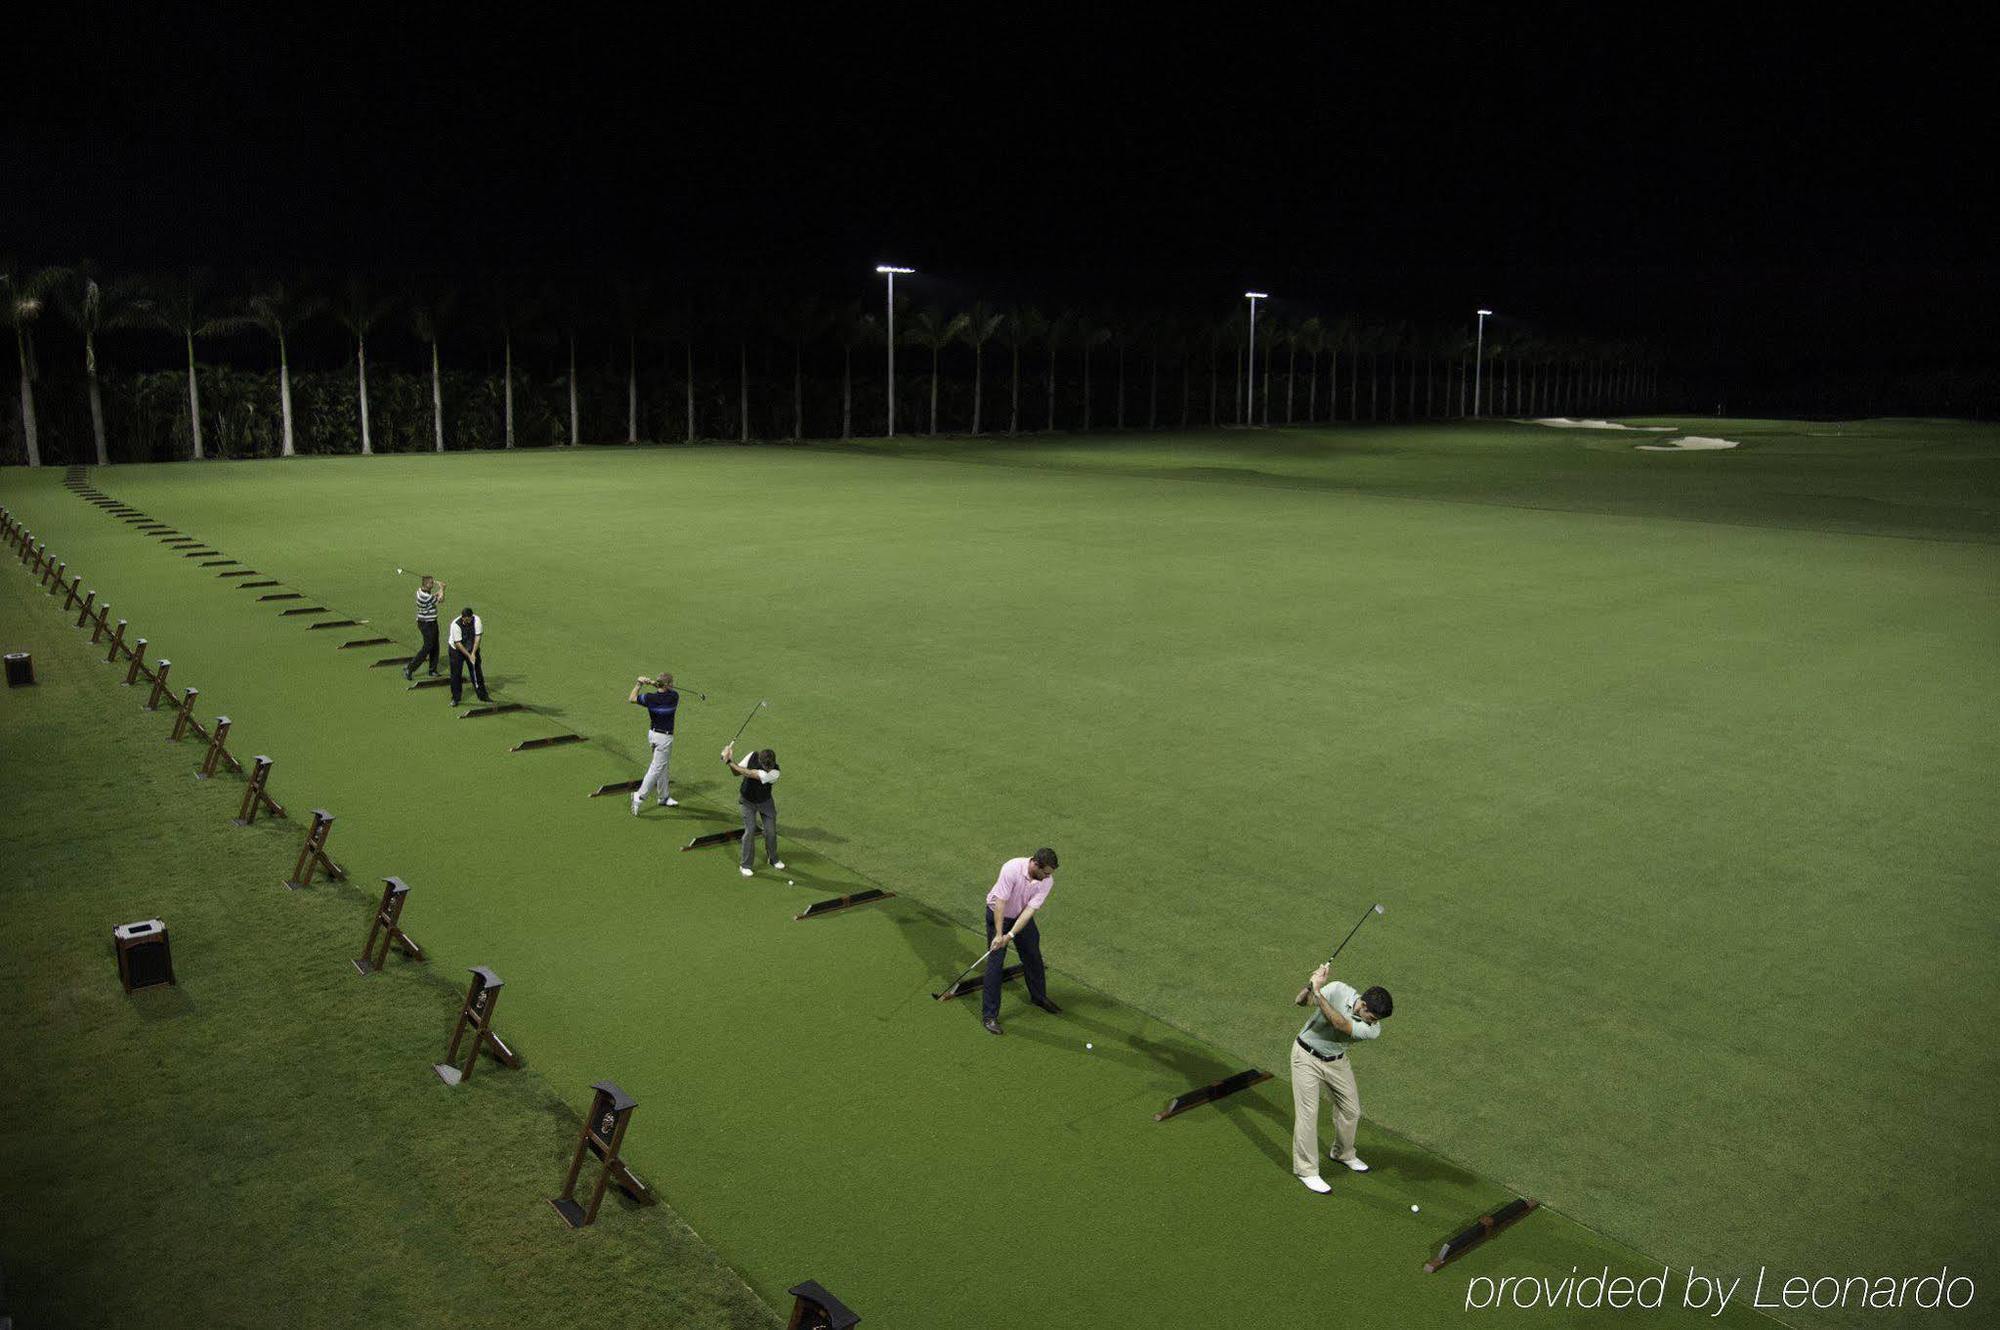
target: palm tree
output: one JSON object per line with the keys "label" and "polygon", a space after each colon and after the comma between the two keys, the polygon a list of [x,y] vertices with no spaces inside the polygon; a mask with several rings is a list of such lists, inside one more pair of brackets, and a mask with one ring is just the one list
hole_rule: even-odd
{"label": "palm tree", "polygon": [[1041,330],[1043,341],[1048,351],[1047,372],[1047,412],[1045,428],[1051,432],[1055,429],[1056,372],[1059,352],[1071,339],[1073,330],[1077,323],[1077,316],[1072,312],[1066,311],[1046,321]]}
{"label": "palm tree", "polygon": [[367,386],[365,341],[368,332],[385,318],[393,307],[392,298],[376,295],[359,275],[349,275],[336,310],[336,316],[357,342],[358,395],[361,454],[373,455]]}
{"label": "palm tree", "polygon": [[98,333],[136,326],[143,321],[144,313],[135,282],[128,280],[100,283],[94,265],[87,261],[79,265],[56,284],[52,293],[59,309],[83,337],[88,391],[97,463],[106,466],[109,461],[96,347]]}
{"label": "palm tree", "polygon": [[1033,345],[1046,335],[1046,320],[1036,308],[1031,307],[1017,307],[1008,313],[1001,327],[1000,338],[1010,351],[1011,364],[1009,436],[1018,434],[1020,409],[1020,365],[1022,348]]}
{"label": "palm tree", "polygon": [[0,265],[0,285],[6,285],[4,316],[15,332],[20,365],[21,403],[27,466],[41,466],[37,416],[32,384],[39,377],[31,330],[45,308],[49,294],[63,278],[63,269],[47,268],[27,272],[8,261]]}
{"label": "palm tree", "polygon": [[1082,429],[1087,433],[1091,428],[1092,415],[1091,408],[1091,362],[1093,349],[1108,342],[1111,336],[1110,329],[1100,324],[1092,316],[1080,316],[1075,324],[1074,339],[1083,356],[1082,392],[1083,396]]}
{"label": "palm tree", "polygon": [[983,387],[983,346],[995,337],[1003,321],[1003,315],[990,307],[983,301],[978,301],[962,318],[965,325],[961,333],[961,340],[972,349],[975,359],[975,374],[972,422],[972,435],[981,434]]}
{"label": "palm tree", "polygon": [[932,357],[928,434],[935,436],[937,432],[940,358],[942,349],[958,339],[965,331],[969,321],[966,315],[960,314],[947,317],[939,307],[933,306],[920,312],[912,321],[903,336],[903,344],[931,351]]}
{"label": "palm tree", "polygon": [[636,444],[639,439],[639,396],[637,384],[636,355],[637,336],[641,326],[647,322],[646,311],[652,292],[652,284],[644,279],[621,278],[616,281],[616,297],[619,310],[620,326],[627,342],[628,358],[627,405],[627,444]]}
{"label": "palm tree", "polygon": [[803,348],[819,337],[832,322],[832,318],[816,299],[809,297],[796,302],[787,309],[781,321],[783,335],[794,351],[791,439],[803,439]]}
{"label": "palm tree", "polygon": [[205,452],[201,424],[194,344],[196,338],[226,335],[244,325],[245,319],[225,313],[216,295],[211,271],[198,268],[179,274],[154,278],[147,283],[144,307],[148,321],[183,338],[187,358],[188,392],[193,460],[204,460]]}
{"label": "palm tree", "polygon": [[1128,314],[1119,318],[1116,326],[1111,334],[1110,343],[1117,351],[1117,375],[1114,416],[1114,428],[1122,432],[1125,427],[1125,371],[1127,355],[1138,345],[1138,330],[1134,319]]}
{"label": "palm tree", "polygon": [[253,295],[247,302],[248,316],[255,325],[276,340],[280,359],[281,455],[287,457],[296,456],[293,408],[289,375],[288,333],[323,311],[325,302],[281,281]]}
{"label": "palm tree", "polygon": [[569,416],[568,445],[574,447],[580,443],[580,410],[576,362],[576,347],[579,330],[585,319],[585,294],[575,282],[566,280],[549,283],[543,289],[543,305],[554,317],[557,331],[566,345],[567,359],[567,374],[566,378]]}
{"label": "palm tree", "polygon": [[514,350],[517,340],[534,328],[541,312],[535,300],[515,281],[503,279],[489,286],[486,295],[486,305],[500,329],[503,345],[503,447],[510,450],[516,447]]}
{"label": "palm tree", "polygon": [[844,441],[852,438],[853,376],[851,359],[856,351],[872,344],[882,333],[880,319],[859,300],[853,300],[843,307],[837,319],[838,335],[843,353],[842,400],[842,437]]}
{"label": "palm tree", "polygon": [[[1309,362],[1309,386],[1306,420],[1309,424],[1316,422],[1317,388],[1319,359],[1326,352],[1329,339],[1327,326],[1319,316],[1310,316],[1294,330],[1294,348],[1306,352]],[[1288,391],[1288,423],[1290,419],[1290,396]]]}
{"label": "palm tree", "polygon": [[1270,425],[1272,362],[1275,350],[1286,335],[1284,325],[1277,319],[1268,317],[1258,330],[1257,344],[1252,353],[1261,352],[1262,364],[1258,377],[1257,389],[1261,389],[1261,422],[1259,403],[1253,400],[1250,404],[1251,423],[1259,423],[1267,429]]}
{"label": "palm tree", "polygon": [[442,330],[449,320],[456,304],[456,294],[450,291],[438,291],[421,298],[410,310],[412,332],[429,347],[430,359],[435,451],[442,454],[445,450],[442,408],[440,346]]}

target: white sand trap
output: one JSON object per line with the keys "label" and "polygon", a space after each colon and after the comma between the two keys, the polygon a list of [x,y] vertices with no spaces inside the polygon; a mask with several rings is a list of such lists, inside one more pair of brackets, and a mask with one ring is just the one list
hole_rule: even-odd
{"label": "white sand trap", "polygon": [[1636,446],[1636,450],[1657,451],[1685,451],[1727,449],[1739,447],[1739,442],[1719,438],[1696,436],[1685,436],[1658,444],[1644,444]]}
{"label": "white sand trap", "polygon": [[1577,420],[1568,418],[1538,418],[1529,423],[1559,428],[1581,428],[1615,430],[1626,430],[1638,432],[1672,432],[1672,427],[1634,427],[1619,423],[1596,419]]}

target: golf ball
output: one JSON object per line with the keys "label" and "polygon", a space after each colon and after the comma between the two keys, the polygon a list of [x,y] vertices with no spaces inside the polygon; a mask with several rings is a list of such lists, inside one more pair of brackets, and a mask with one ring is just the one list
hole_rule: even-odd
{"label": "golf ball", "polygon": [[795,881],[788,879],[788,885],[795,885]]}
{"label": "golf ball", "polygon": [[1086,1049],[1090,1050],[1094,1048],[1093,1044],[1087,1041],[1086,1045]]}
{"label": "golf ball", "polygon": [[1411,1207],[1411,1213],[1419,1213],[1419,1206],[1414,1203]]}
{"label": "golf ball", "polygon": [[396,571],[398,575],[402,575],[404,571],[400,566]]}

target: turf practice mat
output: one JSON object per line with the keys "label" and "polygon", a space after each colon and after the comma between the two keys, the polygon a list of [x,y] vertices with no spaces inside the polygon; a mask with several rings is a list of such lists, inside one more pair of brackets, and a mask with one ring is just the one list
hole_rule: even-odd
{"label": "turf practice mat", "polygon": [[[1295,1314],[1302,1280],[1329,1312],[1459,1325],[1471,1278],[1674,1267],[1742,1273],[1936,1269],[1993,1220],[2000,1162],[1983,1124],[2000,1075],[1984,1026],[1998,1012],[1987,800],[1996,765],[1996,456],[1990,432],[1871,422],[1883,444],[1748,421],[1742,450],[1666,457],[1532,426],[820,449],[650,449],[92,469],[97,488],[225,547],[316,604],[412,642],[409,572],[434,571],[485,619],[491,692],[526,709],[460,727],[436,690],[414,692],[38,476],[7,475],[0,495],[235,725],[231,741],[278,758],[278,799],[339,814],[334,850],[359,880],[396,873],[416,891],[407,922],[444,972],[484,963],[508,979],[501,1028],[556,1087],[612,1077],[643,1103],[626,1155],[765,1298],[814,1277],[878,1324],[1149,1324],[1164,1301],[1194,1316],[1266,1325]],[[1290,1094],[1284,1077],[1159,1124],[1169,1098],[1251,1066],[1283,1070],[1301,978],[1368,900],[1389,910],[1342,958],[1339,977],[1393,988],[1398,1013],[1356,1060],[1371,1173],[1314,1198],[1288,1177]],[[976,1003],[927,997],[978,954],[978,903],[1001,861],[1047,843],[1064,857],[1043,931],[1062,1017],[1032,1011],[1012,985],[1001,1040],[980,1031]],[[677,854],[691,833],[735,819],[735,788],[715,752],[757,698],[772,698],[743,741],[778,749],[785,870],[742,880],[728,851]],[[665,668],[684,682],[672,811],[582,796],[645,769],[644,716],[623,701],[633,676]],[[1446,1236],[1516,1193],[1544,1208],[1434,1277],[1420,1271]],[[897,897],[806,924],[808,904],[874,887]],[[560,731],[586,738],[524,759],[511,746]],[[1895,992],[1894,1037],[1867,1033],[1884,990]],[[1034,1268],[988,1288],[997,1249]]]}

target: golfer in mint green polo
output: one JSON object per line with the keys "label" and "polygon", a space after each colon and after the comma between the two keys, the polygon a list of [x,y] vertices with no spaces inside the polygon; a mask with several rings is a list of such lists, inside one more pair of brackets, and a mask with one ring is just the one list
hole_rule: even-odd
{"label": "golfer in mint green polo", "polygon": [[1361,1041],[1379,1038],[1381,1022],[1391,1014],[1393,1003],[1388,990],[1377,985],[1360,994],[1350,985],[1329,979],[1330,967],[1322,964],[1307,981],[1315,1011],[1296,1039],[1290,1057],[1294,1097],[1293,1172],[1311,1192],[1329,1193],[1318,1162],[1318,1119],[1322,1096],[1332,1098],[1336,1142],[1329,1152],[1330,1158],[1357,1173],[1368,1171],[1368,1165],[1355,1154],[1355,1135],[1362,1109],[1348,1053]]}

